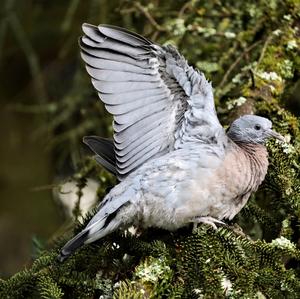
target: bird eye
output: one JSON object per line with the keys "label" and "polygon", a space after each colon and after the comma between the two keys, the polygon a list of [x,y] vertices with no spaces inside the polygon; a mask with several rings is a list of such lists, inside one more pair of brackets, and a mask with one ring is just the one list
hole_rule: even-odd
{"label": "bird eye", "polygon": [[254,126],[255,130],[260,130],[261,128],[261,126],[260,125],[256,125]]}

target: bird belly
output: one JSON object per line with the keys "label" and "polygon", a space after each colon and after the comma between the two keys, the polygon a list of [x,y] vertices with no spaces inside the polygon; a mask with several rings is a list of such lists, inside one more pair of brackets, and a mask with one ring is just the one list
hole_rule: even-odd
{"label": "bird belly", "polygon": [[[142,226],[147,227],[151,226],[158,227],[170,230],[175,230],[192,222],[193,218],[200,215],[205,215],[209,213],[213,205],[213,199],[207,187],[200,187],[207,185],[210,177],[210,170],[204,170],[206,174],[207,179],[203,179],[201,184],[187,175],[181,180],[174,181],[171,180],[165,181],[161,179],[156,186],[156,190],[151,192],[143,192],[143,199],[139,209],[142,221]],[[149,187],[148,185],[147,191],[149,191]]]}

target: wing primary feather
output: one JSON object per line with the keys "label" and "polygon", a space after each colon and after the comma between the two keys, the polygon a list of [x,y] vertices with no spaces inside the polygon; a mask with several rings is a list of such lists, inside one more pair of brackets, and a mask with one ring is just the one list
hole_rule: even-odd
{"label": "wing primary feather", "polygon": [[[107,41],[101,45],[100,43],[97,44],[87,37],[85,36],[84,36],[80,38],[80,42],[79,42],[81,49],[93,56],[103,58],[106,56],[110,59],[112,55],[108,55],[110,53],[114,53],[115,55],[119,55],[119,60],[121,56],[128,57],[132,59],[132,61],[136,60],[136,62],[151,58],[151,57],[150,53],[149,53],[144,50],[142,51],[144,52],[137,53],[137,52],[136,48],[132,47],[133,48],[127,51],[125,50],[131,46],[125,45],[121,46],[114,44],[110,41]],[[109,53],[107,54],[103,54],[104,52]],[[148,53],[147,55],[145,54]]]}
{"label": "wing primary feather", "polygon": [[101,93],[108,93],[112,94],[116,92],[120,93],[124,93],[129,91],[127,90],[133,91],[153,89],[159,88],[161,86],[161,82],[160,81],[156,82],[139,82],[135,81],[129,82],[107,82],[96,80],[92,78],[92,83],[96,90],[97,90]]}
{"label": "wing primary feather", "polygon": [[148,68],[155,66],[155,63],[151,64],[153,65],[148,65],[146,64],[148,67],[145,66],[145,60],[137,58],[136,59],[131,57],[131,56],[124,53],[120,53],[114,50],[108,49],[97,49],[84,45],[80,39],[80,43],[81,51],[82,52],[94,59],[99,58],[108,60],[112,61],[121,62],[127,63],[132,65],[137,66]]}
{"label": "wing primary feather", "polygon": [[95,57],[88,54],[83,51],[81,51],[81,56],[85,63],[89,66],[95,68],[100,69],[104,71],[106,70],[123,71],[141,74],[146,74],[153,75],[157,74],[157,71],[155,67],[149,67],[145,62],[145,67],[137,66],[132,64],[132,63],[116,61],[114,60]]}
{"label": "wing primary feather", "polygon": [[118,90],[114,91],[117,93],[102,93],[104,92],[99,93],[99,96],[102,101],[106,104],[111,105],[115,105],[128,103],[134,101],[143,99],[149,97],[160,95],[166,97],[168,97],[168,91],[164,88],[156,88],[154,89],[142,90],[130,91],[119,93],[119,91]]}
{"label": "wing primary feather", "polygon": [[144,45],[150,45],[153,43],[152,42],[137,33],[131,32],[123,28],[111,25],[102,24],[98,26],[98,27],[100,31],[101,32],[105,35],[115,39],[120,39],[125,41],[123,42],[127,42],[130,40],[132,45],[133,43],[135,46]]}
{"label": "wing primary feather", "polygon": [[95,79],[100,81],[113,82],[158,82],[161,80],[159,75],[158,74],[154,75],[150,74],[141,74],[118,70],[103,70],[86,65],[86,69],[90,76]]}
{"label": "wing primary feather", "polygon": [[101,34],[97,27],[96,26],[85,23],[82,26],[82,28],[83,32],[93,40],[99,43],[104,42],[107,37]]}
{"label": "wing primary feather", "polygon": [[126,55],[133,57],[148,55],[152,53],[147,49],[144,49],[139,47],[135,47],[130,45],[107,38],[104,42],[100,43],[94,41],[89,37],[84,35],[81,39],[83,43],[84,44],[90,47],[98,49],[102,49],[101,48],[114,50],[117,52],[122,53],[126,53]]}

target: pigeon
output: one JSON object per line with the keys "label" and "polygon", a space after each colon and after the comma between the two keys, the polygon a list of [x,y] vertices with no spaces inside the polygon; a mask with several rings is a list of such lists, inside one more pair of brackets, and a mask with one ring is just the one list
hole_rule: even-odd
{"label": "pigeon", "polygon": [[255,192],[264,179],[268,169],[268,154],[264,143],[271,137],[284,141],[283,136],[273,130],[271,120],[255,115],[244,115],[234,121],[226,132],[219,121],[215,109],[212,85],[201,72],[189,65],[183,56],[172,45],[161,46],[137,34],[116,26],[83,24],[84,36],[80,37],[81,56],[86,65],[86,69],[96,90],[107,111],[113,115],[113,140],[92,136],[85,137],[84,142],[95,152],[97,161],[118,178],[118,184],[109,191],[97,208],[97,212],[84,229],[72,239],[65,244],[60,253],[59,258],[62,262],[79,247],[100,239],[118,229],[125,229],[133,225],[140,228],[154,227],[172,231],[192,223],[196,224],[205,223],[214,227],[227,219],[231,221],[247,202],[251,193]]}

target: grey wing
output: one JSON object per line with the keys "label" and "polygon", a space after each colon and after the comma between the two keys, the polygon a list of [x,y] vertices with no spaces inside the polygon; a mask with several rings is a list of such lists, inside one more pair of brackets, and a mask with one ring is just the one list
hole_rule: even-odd
{"label": "grey wing", "polygon": [[141,36],[118,27],[106,25],[93,26],[85,23],[83,27],[84,36],[80,38],[81,55],[86,64],[86,69],[92,78],[92,82],[107,110],[113,115],[114,141],[117,177],[121,180],[130,173],[148,160],[183,146],[188,142],[195,141],[217,143],[222,139],[226,138],[223,129],[218,120],[215,110],[211,84],[205,78],[203,74],[189,66],[184,58],[172,46],[161,47]]}

